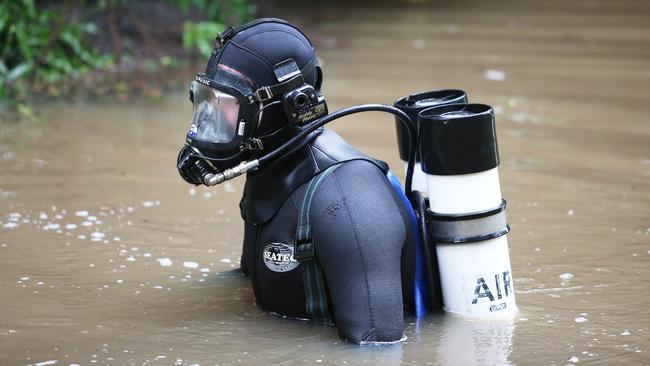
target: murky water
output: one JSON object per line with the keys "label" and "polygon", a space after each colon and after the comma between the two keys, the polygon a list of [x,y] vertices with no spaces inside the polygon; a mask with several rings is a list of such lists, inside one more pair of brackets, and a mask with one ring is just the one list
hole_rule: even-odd
{"label": "murky water", "polygon": [[[442,314],[407,319],[407,343],[388,347],[359,347],[339,341],[335,329],[279,319],[256,309],[249,281],[237,273],[242,231],[237,205],[244,179],[210,189],[190,187],[178,177],[174,165],[191,110],[184,91],[157,103],[45,105],[41,124],[3,123],[0,132],[0,365],[295,364],[301,363],[366,364],[644,364],[650,363],[650,139],[650,4],[644,1],[600,1],[527,3],[459,2],[455,4],[403,4],[377,9],[317,7],[319,23],[307,29],[319,45],[326,72],[326,92],[332,109],[365,102],[390,102],[409,92],[449,87],[466,89],[471,100],[490,104],[496,108],[501,158],[501,185],[509,208],[511,260],[520,310],[513,323],[473,321]],[[334,128],[364,151],[386,161],[399,171],[392,118],[375,113],[336,122]]]}

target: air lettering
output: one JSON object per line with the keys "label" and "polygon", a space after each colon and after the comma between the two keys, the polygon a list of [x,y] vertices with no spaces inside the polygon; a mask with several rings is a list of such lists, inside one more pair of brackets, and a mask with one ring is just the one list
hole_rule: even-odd
{"label": "air lettering", "polygon": [[[494,276],[496,295],[496,299],[500,301],[503,297],[507,297],[513,292],[511,276],[510,275],[510,271],[505,271],[500,274],[495,274]],[[483,277],[477,278],[472,304],[477,304],[479,299],[483,298],[487,298],[491,301],[495,301],[495,296]],[[504,309],[506,307],[501,304],[497,306],[492,306],[491,311]]]}

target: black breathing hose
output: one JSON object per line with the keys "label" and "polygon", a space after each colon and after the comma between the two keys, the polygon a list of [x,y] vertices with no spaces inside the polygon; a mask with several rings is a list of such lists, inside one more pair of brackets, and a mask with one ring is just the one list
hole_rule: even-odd
{"label": "black breathing hose", "polygon": [[315,121],[308,125],[297,135],[276,149],[263,156],[258,159],[259,166],[263,166],[275,160],[295,146],[310,133],[330,122],[336,119],[349,115],[362,112],[375,111],[389,113],[395,115],[398,119],[407,129],[409,133],[409,151],[408,164],[405,182],[405,192],[407,197],[412,198],[412,183],[416,152],[416,145],[417,135],[415,126],[408,115],[399,109],[387,105],[379,104],[365,104],[351,107],[340,110],[327,115]]}

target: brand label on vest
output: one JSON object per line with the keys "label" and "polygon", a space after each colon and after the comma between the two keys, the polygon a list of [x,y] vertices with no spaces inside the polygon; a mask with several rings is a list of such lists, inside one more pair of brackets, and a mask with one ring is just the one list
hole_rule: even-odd
{"label": "brand label on vest", "polygon": [[298,261],[294,259],[294,246],[292,245],[281,243],[270,243],[264,248],[263,255],[263,259],[266,267],[275,272],[288,272],[298,267],[299,263]]}

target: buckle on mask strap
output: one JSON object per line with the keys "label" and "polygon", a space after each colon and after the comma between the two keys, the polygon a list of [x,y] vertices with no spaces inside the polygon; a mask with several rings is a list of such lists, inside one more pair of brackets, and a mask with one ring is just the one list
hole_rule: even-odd
{"label": "buckle on mask strap", "polygon": [[273,93],[270,87],[266,86],[261,88],[260,88],[255,92],[255,96],[257,100],[261,102],[266,101],[272,99],[273,95]]}
{"label": "buckle on mask strap", "polygon": [[264,150],[264,146],[262,140],[257,138],[251,138],[243,144],[242,148],[247,150],[258,151]]}
{"label": "buckle on mask strap", "polygon": [[278,95],[283,95],[287,92],[295,89],[301,86],[305,83],[303,78],[301,74],[299,74],[288,80],[274,85],[262,87],[255,91],[254,96],[257,101],[262,102],[269,100]]}

